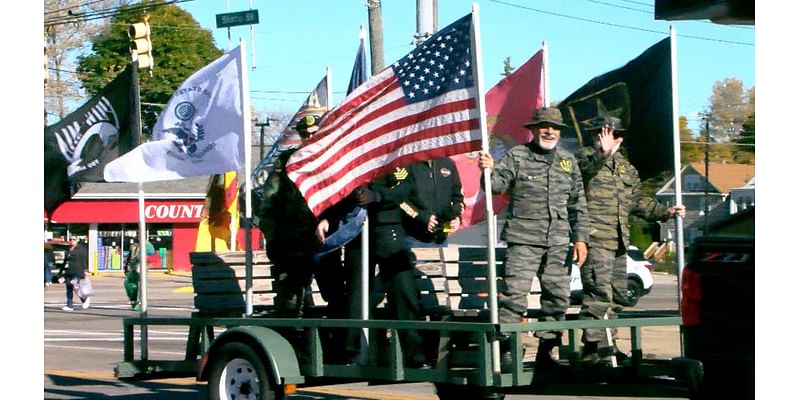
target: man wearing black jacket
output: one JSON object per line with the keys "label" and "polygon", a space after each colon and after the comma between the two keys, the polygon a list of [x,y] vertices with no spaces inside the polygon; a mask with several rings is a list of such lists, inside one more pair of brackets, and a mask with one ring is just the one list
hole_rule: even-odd
{"label": "man wearing black jacket", "polygon": [[454,231],[460,226],[460,217],[464,209],[462,184],[455,164],[448,156],[436,159],[419,162],[409,165],[407,169],[412,177],[413,187],[408,200],[401,203],[400,207],[405,214],[404,225],[408,234],[417,240],[427,243],[435,242],[439,245],[446,240],[449,232]]}

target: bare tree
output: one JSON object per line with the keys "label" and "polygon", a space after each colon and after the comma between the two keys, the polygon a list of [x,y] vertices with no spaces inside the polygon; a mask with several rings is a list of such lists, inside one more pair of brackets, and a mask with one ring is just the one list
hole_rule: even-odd
{"label": "bare tree", "polygon": [[47,114],[55,118],[51,122],[62,118],[79,105],[85,97],[75,70],[75,62],[78,56],[84,54],[89,50],[90,38],[108,27],[109,19],[102,16],[112,14],[116,7],[128,3],[128,0],[44,0],[44,39],[48,61],[48,79],[45,86],[44,109]]}

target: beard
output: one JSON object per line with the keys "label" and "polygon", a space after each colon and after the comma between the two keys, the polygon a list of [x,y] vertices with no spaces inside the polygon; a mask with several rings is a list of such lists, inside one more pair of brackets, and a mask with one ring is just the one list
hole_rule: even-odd
{"label": "beard", "polygon": [[537,140],[536,143],[541,149],[546,150],[552,150],[557,146],[558,142],[554,141],[549,143],[544,143],[540,140]]}

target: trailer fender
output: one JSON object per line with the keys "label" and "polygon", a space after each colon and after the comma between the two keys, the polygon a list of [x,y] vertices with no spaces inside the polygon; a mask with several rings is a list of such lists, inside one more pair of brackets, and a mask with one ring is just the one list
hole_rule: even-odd
{"label": "trailer fender", "polygon": [[239,326],[227,330],[218,336],[214,341],[200,363],[198,374],[198,381],[207,381],[210,368],[206,368],[217,354],[222,345],[232,342],[237,342],[249,346],[261,356],[265,363],[271,370],[272,375],[278,385],[303,383],[304,379],[300,372],[297,357],[290,343],[280,334],[269,328],[256,326]]}

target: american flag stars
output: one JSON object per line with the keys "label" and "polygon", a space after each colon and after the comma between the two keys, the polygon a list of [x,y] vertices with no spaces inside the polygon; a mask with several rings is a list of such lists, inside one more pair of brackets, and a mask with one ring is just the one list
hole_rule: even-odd
{"label": "american flag stars", "polygon": [[470,22],[467,18],[450,26],[451,29],[440,31],[420,45],[405,57],[391,65],[402,87],[408,103],[427,100],[448,91],[470,87],[474,85],[471,65],[470,36]]}

